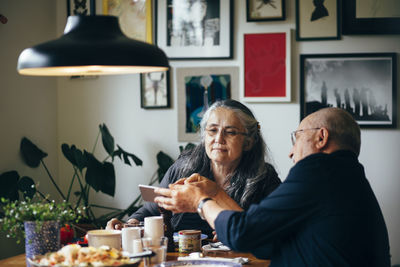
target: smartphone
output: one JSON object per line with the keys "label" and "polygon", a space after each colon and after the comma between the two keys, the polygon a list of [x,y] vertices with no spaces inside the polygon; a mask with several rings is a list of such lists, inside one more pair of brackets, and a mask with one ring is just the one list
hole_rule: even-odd
{"label": "smartphone", "polygon": [[154,192],[155,188],[158,188],[154,186],[144,185],[139,184],[139,188],[141,192],[142,197],[144,201],[153,202],[154,202],[154,198],[159,195]]}

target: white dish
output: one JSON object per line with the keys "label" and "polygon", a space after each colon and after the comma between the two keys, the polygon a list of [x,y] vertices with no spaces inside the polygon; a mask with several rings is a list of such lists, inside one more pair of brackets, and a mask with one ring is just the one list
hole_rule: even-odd
{"label": "white dish", "polygon": [[217,251],[228,251],[232,250],[228,247],[224,245],[220,242],[214,243],[215,245],[216,246],[212,246],[209,244],[203,246],[202,249],[204,252]]}

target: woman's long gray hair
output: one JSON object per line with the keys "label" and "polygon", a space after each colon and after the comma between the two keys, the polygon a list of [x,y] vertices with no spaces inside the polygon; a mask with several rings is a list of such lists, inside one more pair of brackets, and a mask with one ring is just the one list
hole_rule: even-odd
{"label": "woman's long gray hair", "polygon": [[205,149],[205,131],[206,125],[211,113],[218,108],[224,108],[234,111],[242,124],[246,130],[246,138],[253,144],[249,151],[244,151],[237,169],[226,178],[230,181],[225,190],[242,208],[247,209],[250,204],[259,201],[265,194],[264,190],[266,184],[264,179],[268,172],[275,172],[275,170],[267,167],[265,163],[266,151],[266,145],[260,132],[258,123],[253,114],[246,106],[239,102],[234,100],[224,100],[215,102],[205,113],[200,124],[201,143],[191,150],[183,152],[179,160],[183,161],[183,167],[180,173],[180,177],[187,177],[194,173],[199,173],[204,176],[211,174],[211,165]]}

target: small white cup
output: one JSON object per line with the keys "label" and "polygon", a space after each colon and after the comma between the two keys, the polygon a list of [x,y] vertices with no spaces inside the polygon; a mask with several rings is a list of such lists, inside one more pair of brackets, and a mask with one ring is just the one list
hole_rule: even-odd
{"label": "small white cup", "polygon": [[149,217],[145,217],[144,220],[144,237],[150,237],[159,238],[164,236],[164,228],[163,217],[161,216],[151,216]]}
{"label": "small white cup", "polygon": [[122,249],[130,253],[134,253],[133,250],[133,240],[141,238],[141,232],[140,234],[141,229],[138,227],[124,227],[126,228],[122,228]]}

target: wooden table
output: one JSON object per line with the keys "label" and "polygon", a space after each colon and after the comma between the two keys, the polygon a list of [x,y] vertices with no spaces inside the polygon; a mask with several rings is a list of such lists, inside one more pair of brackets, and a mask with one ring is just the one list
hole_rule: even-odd
{"label": "wooden table", "polygon": [[[266,260],[256,259],[252,254],[248,253],[241,253],[235,252],[229,251],[231,252],[219,252],[217,253],[213,252],[211,256],[211,254],[207,254],[207,256],[214,257],[228,257],[226,258],[244,257],[249,258],[250,262],[244,266],[266,267],[269,266],[270,261]],[[0,267],[22,267],[26,266],[25,254],[21,254],[16,256],[0,260]],[[178,257],[183,256],[188,256],[186,254],[175,252],[167,254],[167,261],[175,261]],[[142,262],[140,266],[143,266]]]}

